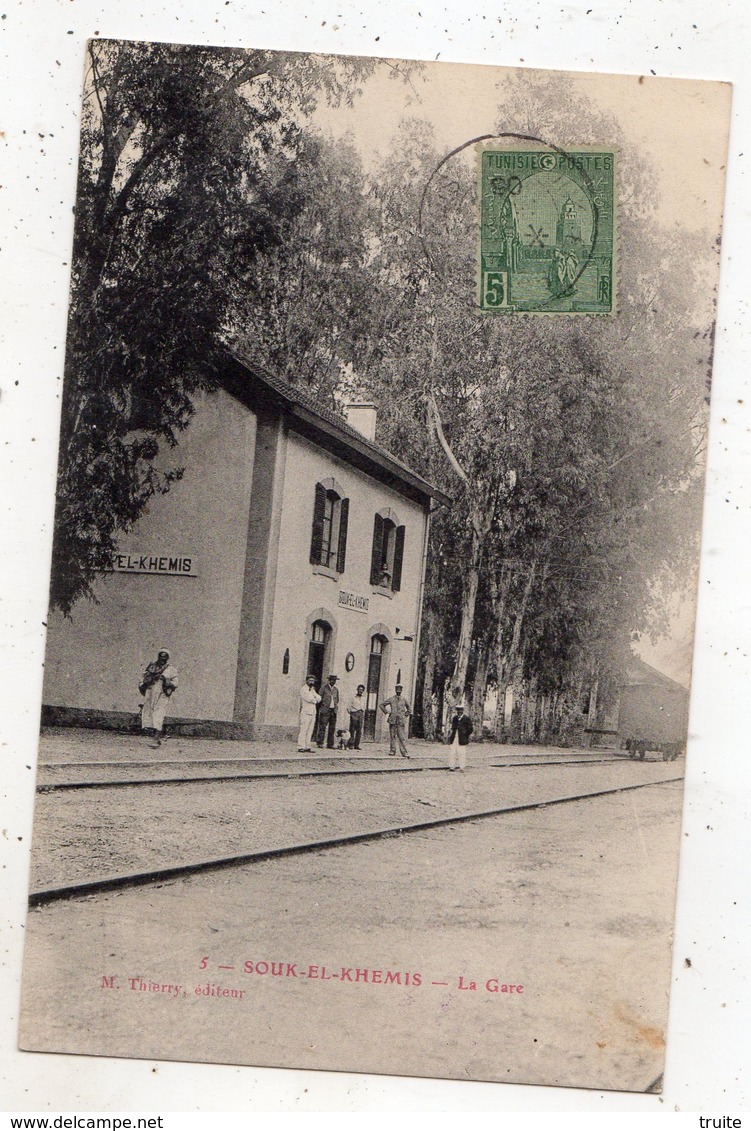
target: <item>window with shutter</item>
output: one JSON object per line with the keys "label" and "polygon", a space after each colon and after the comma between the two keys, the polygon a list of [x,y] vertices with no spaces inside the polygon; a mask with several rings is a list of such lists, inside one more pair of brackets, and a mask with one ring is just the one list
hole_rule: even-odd
{"label": "window with shutter", "polygon": [[310,559],[311,564],[342,573],[345,569],[349,500],[341,497],[339,484],[332,479],[316,484],[315,490],[313,524],[311,540]]}
{"label": "window with shutter", "polygon": [[392,586],[395,537],[395,523],[389,518],[383,518],[383,525],[381,553],[381,562],[378,585],[389,590]]}
{"label": "window with shutter", "polygon": [[325,500],[322,533],[322,540],[320,564],[331,568],[333,551],[336,540],[335,524],[337,519],[339,498],[332,490],[327,490]]}
{"label": "window with shutter", "polygon": [[313,522],[312,529],[310,555],[310,564],[320,564],[322,551],[324,519],[327,492],[322,484],[317,483],[315,487]]}
{"label": "window with shutter", "polygon": [[391,585],[392,591],[396,592],[400,590],[401,586],[403,559],[404,554],[405,532],[405,528],[403,525],[396,528],[394,544],[393,565]]}
{"label": "window with shutter", "polygon": [[370,581],[371,585],[379,585],[381,573],[383,545],[383,537],[384,519],[380,514],[376,513],[374,517],[374,524],[372,550]]}
{"label": "window with shutter", "polygon": [[337,572],[341,574],[345,572],[346,558],[346,550],[348,526],[349,498],[340,500],[339,507],[339,524],[336,568]]}
{"label": "window with shutter", "polygon": [[403,565],[405,534],[405,526],[398,525],[398,517],[390,507],[375,515],[371,564],[371,584],[383,590],[399,591],[401,587]]}

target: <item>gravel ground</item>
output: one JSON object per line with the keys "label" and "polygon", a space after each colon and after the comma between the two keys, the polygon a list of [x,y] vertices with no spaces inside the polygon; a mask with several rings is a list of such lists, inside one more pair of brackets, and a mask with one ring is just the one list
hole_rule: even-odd
{"label": "gravel ground", "polygon": [[[199,876],[174,882],[50,905],[28,914],[22,1047],[69,1052],[324,1068],[644,1091],[661,1073],[682,784],[678,782]],[[217,850],[232,840],[317,836],[351,822],[381,824],[401,813],[411,817],[548,795],[674,774],[677,767],[621,765],[474,772],[465,776],[433,773],[205,787],[158,787],[107,794],[96,790],[83,805],[80,795],[41,798],[37,845],[69,828],[65,870],[81,857],[81,837],[109,865],[117,844],[120,865],[170,852]],[[270,977],[244,973],[246,961],[290,962],[298,973],[312,965],[319,976]],[[138,990],[139,979],[182,986],[179,995]],[[523,995],[489,992],[493,980],[524,986]],[[241,999],[195,993],[207,985],[237,990]],[[343,968],[369,971],[368,981],[330,977]],[[400,972],[400,984],[375,983],[370,971]],[[102,975],[113,976],[118,990],[102,987]],[[422,985],[405,983],[417,971]]]}
{"label": "gravel ground", "polygon": [[[98,764],[137,764],[141,767],[158,767],[176,761],[182,764],[205,763],[250,764],[259,771],[282,761],[295,765],[322,765],[390,763],[387,743],[378,744],[366,742],[360,752],[343,752],[314,749],[313,755],[298,754],[294,744],[280,741],[259,742],[177,737],[164,741],[159,748],[152,748],[147,739],[139,735],[71,728],[45,728],[39,738],[39,769],[54,766],[92,766]],[[517,762],[553,757],[569,760],[618,756],[628,760],[624,752],[488,743],[470,745],[470,762],[484,763],[492,759]],[[434,759],[446,765],[447,749],[440,743],[410,738],[409,751],[418,762]]]}
{"label": "gravel ground", "polygon": [[[465,774],[429,769],[419,772],[318,776],[287,780],[283,779],[155,785],[38,794],[36,805],[32,854],[31,889],[192,862],[449,817],[473,811],[544,802],[555,798],[676,777],[681,771],[672,764],[639,764],[626,760],[607,764],[527,766],[510,769],[476,765]],[[483,748],[483,760],[493,759],[493,748]],[[409,764],[399,760],[390,760],[395,769]]]}

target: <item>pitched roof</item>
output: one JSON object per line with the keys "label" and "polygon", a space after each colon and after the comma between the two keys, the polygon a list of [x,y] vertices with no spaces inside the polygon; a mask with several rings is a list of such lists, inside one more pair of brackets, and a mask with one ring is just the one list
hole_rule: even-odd
{"label": "pitched roof", "polygon": [[252,408],[282,407],[286,412],[290,425],[297,431],[406,495],[424,502],[432,498],[444,504],[450,503],[452,498],[429,482],[381,445],[368,439],[348,424],[346,420],[311,394],[249,361],[233,350],[227,349],[226,354],[230,365],[221,367],[222,382],[229,392]]}
{"label": "pitched roof", "polygon": [[687,687],[648,664],[639,657],[632,653],[626,664],[626,682],[628,686],[646,685],[661,686],[666,689],[688,695],[689,691]]}

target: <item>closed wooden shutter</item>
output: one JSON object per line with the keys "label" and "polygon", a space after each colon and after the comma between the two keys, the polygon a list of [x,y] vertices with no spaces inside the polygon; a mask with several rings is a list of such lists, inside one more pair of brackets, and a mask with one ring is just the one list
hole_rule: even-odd
{"label": "closed wooden shutter", "polygon": [[340,516],[336,568],[337,572],[341,574],[345,571],[348,523],[349,499],[346,498],[341,500],[340,507]]}
{"label": "closed wooden shutter", "polygon": [[315,490],[314,508],[310,554],[310,564],[320,564],[321,560],[323,536],[323,524],[326,501],[326,490],[321,483],[316,483]]}
{"label": "closed wooden shutter", "polygon": [[374,520],[373,543],[372,547],[371,570],[370,581],[372,585],[378,585],[380,580],[383,554],[383,529],[384,521],[381,515],[376,513]]}
{"label": "closed wooden shutter", "polygon": [[401,587],[402,570],[404,553],[405,531],[405,526],[401,525],[396,530],[394,557],[392,583],[392,591],[399,591]]}

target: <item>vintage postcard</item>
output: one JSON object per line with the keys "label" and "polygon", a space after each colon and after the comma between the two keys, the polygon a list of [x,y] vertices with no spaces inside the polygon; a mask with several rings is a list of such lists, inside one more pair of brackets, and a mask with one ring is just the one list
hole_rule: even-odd
{"label": "vintage postcard", "polygon": [[710,382],[730,97],[723,83],[102,40],[87,48],[20,1043],[25,1050],[377,1073],[632,1091],[660,1091],[664,1060]]}

